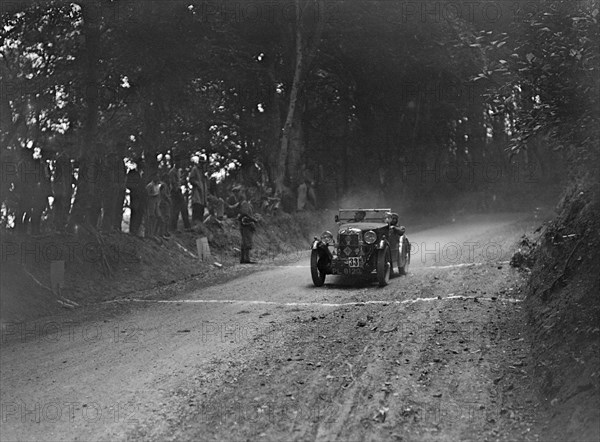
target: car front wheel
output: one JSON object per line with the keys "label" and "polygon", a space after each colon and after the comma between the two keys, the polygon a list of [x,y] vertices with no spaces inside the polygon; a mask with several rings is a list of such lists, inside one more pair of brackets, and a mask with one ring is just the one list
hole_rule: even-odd
{"label": "car front wheel", "polygon": [[320,270],[319,268],[320,254],[318,250],[313,249],[311,253],[311,274],[312,280],[315,286],[320,287],[324,285],[326,274],[325,272]]}
{"label": "car front wheel", "polygon": [[380,288],[386,286],[389,282],[391,271],[392,264],[391,261],[391,254],[389,249],[390,248],[386,247],[378,251],[377,264],[377,277]]}

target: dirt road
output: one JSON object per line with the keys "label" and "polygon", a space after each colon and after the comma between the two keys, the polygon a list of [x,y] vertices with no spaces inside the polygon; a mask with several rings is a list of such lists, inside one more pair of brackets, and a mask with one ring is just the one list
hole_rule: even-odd
{"label": "dirt road", "polygon": [[525,321],[520,302],[521,276],[507,265],[513,244],[521,235],[542,223],[531,214],[510,214],[501,216],[475,217],[443,227],[408,233],[414,248],[409,276],[395,277],[385,289],[369,282],[349,282],[328,277],[324,288],[312,287],[307,256],[285,267],[260,263],[256,273],[219,285],[165,299],[157,292],[142,298],[111,302],[28,324],[7,324],[2,331],[1,374],[1,439],[6,440],[448,440],[538,440],[537,404],[529,388],[533,369],[528,358],[528,337],[522,333]]}

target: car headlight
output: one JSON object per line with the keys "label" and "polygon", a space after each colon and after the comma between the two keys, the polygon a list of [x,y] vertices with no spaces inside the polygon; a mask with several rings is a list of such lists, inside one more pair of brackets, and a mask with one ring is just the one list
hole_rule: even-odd
{"label": "car headlight", "polygon": [[370,231],[365,232],[363,238],[365,243],[370,245],[374,243],[377,239],[377,235],[374,231],[370,230]]}
{"label": "car headlight", "polygon": [[321,241],[328,245],[333,244],[334,241],[332,233],[328,231],[326,231],[322,233],[321,237]]}

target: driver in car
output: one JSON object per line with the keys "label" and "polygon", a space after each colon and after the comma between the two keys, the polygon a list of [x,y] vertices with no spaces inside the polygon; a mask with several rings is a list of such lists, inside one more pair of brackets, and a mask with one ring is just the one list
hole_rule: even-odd
{"label": "driver in car", "polygon": [[355,213],[354,218],[350,221],[353,222],[363,222],[366,216],[366,212],[361,210],[360,210],[356,212]]}

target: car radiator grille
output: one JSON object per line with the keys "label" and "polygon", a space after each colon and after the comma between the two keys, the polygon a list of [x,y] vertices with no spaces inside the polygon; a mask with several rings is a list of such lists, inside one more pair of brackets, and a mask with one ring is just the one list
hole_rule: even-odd
{"label": "car radiator grille", "polygon": [[359,234],[340,234],[338,253],[341,258],[353,257],[361,255],[361,243]]}

